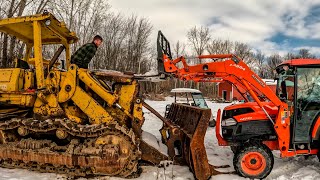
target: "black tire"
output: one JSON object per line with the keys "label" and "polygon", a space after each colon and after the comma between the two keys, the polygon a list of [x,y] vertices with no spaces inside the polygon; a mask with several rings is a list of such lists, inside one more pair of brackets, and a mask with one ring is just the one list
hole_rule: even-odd
{"label": "black tire", "polygon": [[231,151],[235,154],[237,153],[237,151],[242,149],[242,146],[230,146]]}
{"label": "black tire", "polygon": [[262,179],[268,176],[270,173],[273,167],[274,163],[274,159],[273,155],[271,151],[266,145],[262,144],[254,143],[256,144],[250,144],[246,146],[243,146],[242,149],[237,150],[237,151],[234,156],[233,163],[235,170],[241,176],[253,179]]}
{"label": "black tire", "polygon": [[318,144],[318,150],[317,157],[320,163],[320,141]]}
{"label": "black tire", "polygon": [[211,120],[210,122],[209,120],[209,127],[215,127],[216,125],[216,121],[215,120]]}

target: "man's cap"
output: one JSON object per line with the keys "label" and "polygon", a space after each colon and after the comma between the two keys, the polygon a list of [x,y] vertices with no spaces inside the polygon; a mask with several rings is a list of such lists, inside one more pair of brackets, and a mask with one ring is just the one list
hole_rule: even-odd
{"label": "man's cap", "polygon": [[103,41],[103,39],[100,35],[96,35],[95,37],[94,35],[93,41],[99,39],[99,40]]}

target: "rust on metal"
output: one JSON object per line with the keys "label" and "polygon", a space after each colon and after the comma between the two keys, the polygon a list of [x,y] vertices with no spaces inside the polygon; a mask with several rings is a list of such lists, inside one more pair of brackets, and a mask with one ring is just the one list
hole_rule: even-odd
{"label": "rust on metal", "polygon": [[160,131],[162,136],[162,141],[167,145],[168,149],[168,153],[170,157],[179,163],[188,165],[193,173],[196,179],[204,180],[208,179],[212,175],[220,174],[222,172],[219,172],[214,169],[215,167],[209,164],[204,144],[204,139],[208,125],[211,115],[211,109],[203,109],[186,105],[173,103],[170,108],[167,118],[169,119],[170,124],[175,126],[169,126],[165,123]]}
{"label": "rust on metal", "polygon": [[[11,118],[16,117],[20,116],[18,117],[23,117],[31,110],[27,109],[12,108],[10,109],[1,109],[0,112],[0,119]],[[1,105],[0,108],[2,108]]]}
{"label": "rust on metal", "polygon": [[[86,125],[81,125],[73,122],[67,119],[56,119],[38,120],[30,118],[24,119],[14,119],[0,122],[0,166],[12,168],[26,168],[43,172],[66,173],[73,176],[104,175],[124,177],[128,177],[138,171],[138,161],[141,157],[141,153],[138,148],[138,142],[133,132],[129,130],[124,126],[121,126],[116,123],[112,124]],[[59,144],[50,140],[44,140],[32,139],[33,135],[41,133],[48,134],[61,134],[61,132],[66,133],[70,136],[71,140],[68,144]],[[18,140],[21,138],[15,132],[20,130],[18,128],[26,130],[30,133],[30,138]]]}
{"label": "rust on metal", "polygon": [[99,79],[105,80],[119,82],[124,83],[133,82],[133,77],[135,76],[126,74],[116,71],[95,71],[91,73]]}
{"label": "rust on metal", "polygon": [[171,123],[169,119],[167,119],[159,114],[159,112],[158,112],[149,105],[143,101],[143,103],[142,101],[144,107],[156,116],[164,123],[168,126],[170,127],[174,127],[176,126],[172,123]]}
{"label": "rust on metal", "polygon": [[141,141],[140,146],[139,146],[142,153],[141,158],[141,159],[145,161],[153,164],[154,165],[159,165],[161,161],[168,160],[169,160],[169,158],[168,156],[163,154],[157,149],[153,147],[146,142],[142,140]]}

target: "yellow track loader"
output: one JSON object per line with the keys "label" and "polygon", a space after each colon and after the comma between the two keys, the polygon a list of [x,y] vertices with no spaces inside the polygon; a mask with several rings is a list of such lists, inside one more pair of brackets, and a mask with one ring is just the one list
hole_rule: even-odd
{"label": "yellow track loader", "polygon": [[[16,59],[15,67],[0,69],[0,166],[12,168],[26,168],[43,172],[66,173],[73,176],[104,175],[123,177],[131,177],[138,174],[140,162],[147,162],[151,164],[158,164],[162,161],[176,159],[176,163],[189,165],[197,179],[208,179],[214,171],[208,162],[203,142],[204,137],[211,114],[210,110],[176,104],[172,106],[167,119],[163,117],[143,101],[139,95],[139,82],[140,77],[112,71],[88,71],[70,63],[70,45],[78,40],[76,34],[68,29],[64,23],[59,21],[50,12],[31,16],[19,17],[0,20],[0,32],[13,36],[26,44],[26,51],[23,59]],[[168,147],[168,153],[160,153],[156,147],[148,145],[144,139],[141,127],[145,121],[142,110],[143,105],[163,121],[164,126],[161,130],[163,143]],[[47,60],[42,57],[42,45],[61,45],[52,58]],[[64,70],[63,62],[58,60],[64,50],[66,67]]]}

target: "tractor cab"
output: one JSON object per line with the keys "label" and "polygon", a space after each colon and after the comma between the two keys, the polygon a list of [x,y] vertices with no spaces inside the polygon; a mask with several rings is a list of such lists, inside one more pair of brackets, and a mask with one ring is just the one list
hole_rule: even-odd
{"label": "tractor cab", "polygon": [[[292,59],[284,62],[276,67],[275,71],[277,83],[276,91],[276,95],[281,102],[289,107],[280,113],[281,118],[280,123],[276,119],[279,113],[279,107],[275,106],[273,102],[269,101],[265,101],[261,102],[263,109],[259,106],[257,102],[248,102],[241,104],[231,105],[225,108],[221,114],[218,110],[218,118],[216,134],[219,144],[224,146],[229,145],[234,153],[234,166],[237,172],[245,177],[256,178],[265,178],[271,171],[274,160],[271,150],[281,150],[281,157],[290,157],[298,155],[303,155],[307,156],[312,155],[320,155],[319,151],[320,121],[320,60],[316,59]],[[278,124],[283,124],[287,129],[280,134],[275,131],[279,128]],[[287,138],[288,143],[287,147],[278,145],[282,138]],[[263,161],[268,162],[269,166],[267,165],[256,166],[258,161]],[[259,156],[250,156],[256,152]],[[219,134],[221,126],[222,136]],[[289,121],[284,121],[289,117]]]}
{"label": "tractor cab", "polygon": [[318,147],[318,143],[320,131],[319,129],[320,115],[320,67],[319,60],[301,59],[295,59],[286,61],[279,65],[276,69],[278,76],[277,94],[280,99],[288,104],[291,116],[291,148],[297,150],[310,150],[313,148]]}
{"label": "tractor cab", "polygon": [[186,88],[176,88],[171,90],[171,93],[174,93],[174,103],[180,103],[185,104],[202,108],[209,108],[202,94],[202,92],[196,89]]}
{"label": "tractor cab", "polygon": [[[63,63],[58,61],[59,56],[64,50],[65,54],[64,59],[68,67],[70,63],[70,45],[78,41],[76,34],[68,29],[65,23],[58,21],[52,14],[45,12],[41,14],[4,19],[0,19],[0,32],[1,32],[17,39],[23,48],[24,46],[25,48],[23,56],[15,59],[15,66],[12,68],[2,68],[0,78],[0,104],[5,104],[9,103],[13,107],[19,107],[20,111],[11,112],[11,116],[21,114],[21,111],[27,111],[34,106],[37,96],[47,89],[46,82],[50,70],[61,64],[61,68]],[[49,48],[48,45],[52,49],[56,49],[55,55],[46,60],[44,56],[44,50]],[[7,111],[14,111],[13,109],[9,110],[2,107],[0,111],[0,119],[7,116]],[[55,92],[58,89],[52,88],[51,90]],[[58,46],[62,46],[59,49]]]}
{"label": "tractor cab", "polygon": [[[171,93],[174,94],[174,101],[173,103],[183,104],[191,106],[193,106],[205,109],[210,109],[207,104],[204,97],[203,96],[202,92],[200,90],[188,88],[176,88],[171,90]],[[215,125],[215,120],[213,116],[212,116],[209,122],[209,126],[214,127]],[[167,117],[169,110],[170,110],[171,104],[167,104],[166,106],[165,117]]]}
{"label": "tractor cab", "polygon": [[[0,91],[8,92],[32,89],[43,89],[45,85],[46,74],[47,75],[51,68],[56,67],[60,64],[63,67],[64,62],[58,62],[59,55],[65,50],[65,61],[68,69],[70,62],[70,45],[78,41],[76,34],[67,28],[65,23],[59,21],[51,14],[45,11],[44,13],[30,16],[26,16],[0,20],[0,32],[7,34],[17,39],[26,46],[25,50],[24,57],[16,58],[15,68],[8,68],[1,71],[4,73],[0,85]],[[55,47],[56,51],[55,54],[49,59],[45,59],[43,55],[47,46],[52,46],[55,45],[61,45],[61,48]],[[27,81],[24,86],[22,84],[23,81]]]}

